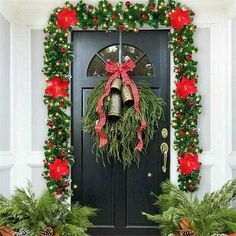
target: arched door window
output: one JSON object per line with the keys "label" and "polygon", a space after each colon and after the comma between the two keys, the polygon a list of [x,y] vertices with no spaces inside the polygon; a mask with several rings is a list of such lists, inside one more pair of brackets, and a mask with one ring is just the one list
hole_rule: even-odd
{"label": "arched door window", "polygon": [[[153,77],[155,73],[154,72],[154,68],[150,60],[146,54],[143,51],[136,47],[130,45],[124,44],[122,46],[122,57],[123,61],[128,60],[126,59],[131,59],[135,62],[136,66],[134,70],[129,74],[132,76],[138,76]],[[100,77],[107,76],[107,74],[105,70],[105,63],[110,60],[116,62],[120,61],[119,60],[119,46],[120,45],[116,44],[107,47],[103,49],[96,53],[96,54],[92,59],[89,65],[87,72],[87,76],[90,77],[95,77],[99,76]]]}

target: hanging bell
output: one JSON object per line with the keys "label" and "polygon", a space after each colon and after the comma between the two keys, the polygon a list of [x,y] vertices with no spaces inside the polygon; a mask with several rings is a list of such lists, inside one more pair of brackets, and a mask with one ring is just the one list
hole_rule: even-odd
{"label": "hanging bell", "polygon": [[122,82],[121,78],[118,78],[114,80],[111,85],[111,90],[115,92],[120,92],[122,86]]}
{"label": "hanging bell", "polygon": [[110,96],[110,105],[109,110],[107,115],[110,117],[114,117],[117,118],[121,117],[121,113],[122,105],[121,95],[118,93],[112,93]]}
{"label": "hanging bell", "polygon": [[123,102],[125,105],[132,106],[134,102],[133,95],[129,85],[123,85],[121,90],[121,94]]}

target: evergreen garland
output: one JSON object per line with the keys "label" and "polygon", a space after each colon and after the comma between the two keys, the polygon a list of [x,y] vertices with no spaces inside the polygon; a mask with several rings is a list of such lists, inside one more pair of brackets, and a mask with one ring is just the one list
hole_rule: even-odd
{"label": "evergreen garland", "polygon": [[[105,148],[99,148],[98,145],[95,145],[97,157],[102,159],[104,164],[112,158],[121,163],[122,163],[124,168],[129,167],[133,163],[139,165],[140,160],[140,152],[135,150],[135,147],[137,143],[137,131],[140,125],[140,118],[133,106],[129,107],[123,104],[122,109],[122,117],[117,120],[107,119],[104,129],[109,141]],[[144,118],[147,123],[147,127],[144,131],[144,153],[149,143],[153,138],[154,133],[158,126],[158,122],[164,117],[163,107],[165,103],[162,99],[157,97],[152,91],[148,85],[144,83],[138,83],[137,85],[140,95],[140,108]],[[101,96],[103,94],[106,81],[103,81],[95,87],[88,99],[86,113],[84,117],[84,129],[92,134],[93,138],[95,138],[98,144],[98,138],[95,132],[95,128],[96,122],[99,118],[96,109],[98,100]],[[109,109],[110,105],[109,99],[107,99],[104,104],[104,112],[107,113]]]}
{"label": "evergreen garland", "polygon": [[[114,29],[127,31],[132,30],[136,32],[144,25],[148,25],[156,29],[160,26],[172,27],[169,36],[169,49],[173,52],[176,76],[176,88],[178,83],[182,83],[184,77],[191,82],[197,82],[197,63],[193,58],[193,54],[198,51],[194,45],[193,37],[196,27],[193,23],[193,11],[173,0],[149,0],[148,4],[125,2],[118,1],[114,6],[106,0],[101,0],[97,6],[88,5],[81,1],[74,5],[67,2],[63,8],[59,7],[53,10],[49,18],[48,24],[44,31],[46,35],[44,44],[45,48],[45,55],[44,60],[45,66],[43,70],[48,84],[56,82],[60,84],[70,79],[69,72],[70,64],[73,59],[73,51],[72,44],[69,39],[70,33],[74,27],[86,30],[91,29],[108,31]],[[62,93],[56,95],[50,94],[49,89],[45,94],[44,101],[48,109],[48,138],[45,143],[45,170],[43,175],[46,180],[49,191],[67,198],[70,194],[69,186],[70,179],[69,174],[65,173],[59,180],[51,177],[50,173],[49,166],[59,159],[64,161],[63,165],[69,164],[69,168],[73,163],[73,149],[70,143],[70,125],[71,117],[66,113],[66,109],[71,106],[70,99],[66,94],[69,87],[66,89],[64,83]],[[198,154],[202,152],[199,143],[199,137],[197,127],[198,116],[202,109],[200,103],[201,97],[195,93],[190,94],[186,97],[181,97],[177,88],[173,93],[173,125],[175,132],[174,148],[177,152],[179,160],[184,158],[186,154],[192,154],[198,163]],[[199,172],[199,168],[192,169],[190,173],[184,173],[178,166],[179,176],[179,185],[182,190],[192,192],[198,189],[200,179]],[[181,15],[176,17],[176,13]]]}

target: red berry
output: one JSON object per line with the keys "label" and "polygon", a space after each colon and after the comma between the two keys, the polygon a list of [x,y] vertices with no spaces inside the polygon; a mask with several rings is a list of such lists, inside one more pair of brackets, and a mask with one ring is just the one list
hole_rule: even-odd
{"label": "red berry", "polygon": [[58,106],[62,108],[66,105],[62,102],[59,102]]}
{"label": "red berry", "polygon": [[189,150],[193,151],[194,149],[195,151],[195,146],[191,145],[190,147],[189,145]]}
{"label": "red berry", "polygon": [[100,28],[97,26],[96,25],[95,30],[98,30]]}
{"label": "red berry", "polygon": [[183,118],[183,114],[182,113],[178,113],[176,116],[176,118],[181,119]]}
{"label": "red berry", "polygon": [[190,61],[191,59],[192,61],[192,56],[191,55],[187,55],[185,56],[186,60]]}
{"label": "red berry", "polygon": [[99,18],[98,17],[94,17],[92,20],[92,22],[96,24],[97,23],[99,22]]}
{"label": "red berry", "polygon": [[132,5],[131,2],[127,1],[125,4],[126,7],[130,7]]}
{"label": "red berry", "polygon": [[183,130],[180,130],[179,133],[182,137],[183,136],[187,133]]}
{"label": "red berry", "polygon": [[176,68],[175,71],[177,73],[181,73],[182,72],[180,68]]}
{"label": "red berry", "polygon": [[50,147],[55,147],[55,144],[53,142],[49,142],[48,145]]}
{"label": "red berry", "polygon": [[55,122],[51,121],[50,120],[47,124],[49,125],[47,126],[53,127],[55,124]]}
{"label": "red berry", "polygon": [[124,30],[125,29],[125,25],[124,24],[120,24],[118,28],[120,29],[118,30]]}
{"label": "red berry", "polygon": [[197,131],[196,130],[192,130],[191,133],[191,135],[196,135],[197,133]]}
{"label": "red berry", "polygon": [[70,183],[69,185],[69,182],[64,182],[62,186],[64,187],[62,188],[66,188],[69,187]]}
{"label": "red berry", "polygon": [[189,107],[193,107],[195,104],[195,102],[194,101],[190,101],[189,103]]}
{"label": "red berry", "polygon": [[141,14],[140,18],[143,20],[149,19],[148,18],[148,14]]}
{"label": "red berry", "polygon": [[193,184],[189,184],[188,187],[190,190],[194,190],[195,189],[195,185]]}
{"label": "red berry", "polygon": [[178,38],[177,42],[178,44],[182,44],[183,42],[183,40],[181,36],[180,38]]}
{"label": "red berry", "polygon": [[67,51],[67,49],[65,48],[61,48],[60,51],[60,52],[63,56]]}
{"label": "red berry", "polygon": [[56,192],[56,194],[62,194],[63,190],[64,189],[58,189]]}
{"label": "red berry", "polygon": [[61,157],[65,157],[66,155],[66,153],[65,152],[61,152],[60,155]]}
{"label": "red berry", "polygon": [[155,6],[156,5],[152,4],[150,6],[149,4],[149,8],[151,11],[155,10]]}
{"label": "red berry", "polygon": [[113,20],[117,20],[118,19],[118,15],[114,14],[112,14],[112,18]]}

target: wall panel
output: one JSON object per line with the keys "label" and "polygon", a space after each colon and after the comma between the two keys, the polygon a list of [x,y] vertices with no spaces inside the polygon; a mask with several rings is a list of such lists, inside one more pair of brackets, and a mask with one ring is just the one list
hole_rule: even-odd
{"label": "wall panel", "polygon": [[0,194],[3,194],[5,196],[9,196],[10,194],[10,186],[11,182],[10,177],[11,177],[10,172],[10,168],[0,168]]}
{"label": "wall panel", "polygon": [[232,151],[236,151],[236,15],[232,21],[232,79],[231,77],[232,81]]}
{"label": "wall panel", "polygon": [[0,152],[3,151],[10,151],[10,96],[10,25],[8,21],[6,20],[2,14],[0,14],[0,106],[1,110],[0,119]]}
{"label": "wall panel", "polygon": [[211,190],[211,180],[212,182],[211,173],[211,166],[202,166],[201,173],[201,177],[202,175],[201,181],[198,192],[197,191],[197,196],[200,198],[202,198],[206,192],[210,192]]}
{"label": "wall panel", "polygon": [[37,195],[41,194],[45,189],[46,191],[46,185],[45,181],[42,176],[43,170],[43,166],[41,165],[33,165],[29,166],[31,167],[31,177],[32,185],[34,193],[38,194]]}
{"label": "wall panel", "polygon": [[45,81],[43,73],[42,74],[43,62],[44,49],[43,45],[44,39],[44,35],[43,30],[33,29],[35,30],[31,30],[31,100],[32,118],[31,127],[32,143],[31,147],[32,151],[42,151],[43,149],[44,141],[46,137],[47,128],[45,119],[47,118],[45,106],[43,102],[43,98],[45,85]]}
{"label": "wall panel", "polygon": [[196,45],[199,50],[194,58],[199,62],[198,69],[199,79],[198,86],[199,94],[202,94],[202,99],[203,111],[199,118],[200,139],[201,145],[204,151],[211,151],[211,111],[211,83],[210,79],[211,69],[210,65],[211,61],[211,52],[210,48],[211,33],[210,28],[203,28],[199,27],[195,35],[195,39]]}

